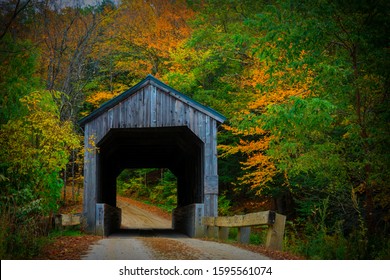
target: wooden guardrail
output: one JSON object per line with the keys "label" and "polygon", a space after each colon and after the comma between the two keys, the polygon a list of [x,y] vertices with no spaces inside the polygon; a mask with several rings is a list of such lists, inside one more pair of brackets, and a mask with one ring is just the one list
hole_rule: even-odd
{"label": "wooden guardrail", "polygon": [[62,229],[65,227],[71,226],[75,226],[81,224],[81,214],[59,214],[54,217],[55,228],[63,230]]}
{"label": "wooden guardrail", "polygon": [[273,211],[266,211],[262,212],[258,212],[244,215],[239,215],[224,217],[203,217],[202,223],[206,228],[206,235],[213,238],[217,237],[220,239],[224,240],[228,238],[229,228],[234,227],[238,227],[238,234],[237,238],[239,243],[249,243],[250,229],[251,226],[264,225],[268,225],[268,229],[267,234],[265,247],[274,250],[282,250],[286,216],[277,213]]}

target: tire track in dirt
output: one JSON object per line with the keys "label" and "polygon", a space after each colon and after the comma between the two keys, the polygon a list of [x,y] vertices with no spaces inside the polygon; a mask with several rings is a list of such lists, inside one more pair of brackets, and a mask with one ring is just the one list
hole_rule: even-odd
{"label": "tire track in dirt", "polygon": [[201,260],[224,259],[269,259],[263,255],[246,250],[227,244],[190,238],[182,234],[177,233],[171,230],[171,220],[165,218],[150,212],[134,205],[125,200],[118,199],[118,207],[122,209],[122,229],[120,233],[114,234],[97,242],[96,244],[92,245],[89,251],[82,259],[109,260],[152,260],[156,259],[165,260],[171,259],[184,260]]}

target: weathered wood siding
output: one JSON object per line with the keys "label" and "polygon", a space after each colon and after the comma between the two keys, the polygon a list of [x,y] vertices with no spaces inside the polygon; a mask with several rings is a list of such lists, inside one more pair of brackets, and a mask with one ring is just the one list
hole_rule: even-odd
{"label": "weathered wood siding", "polygon": [[96,144],[108,133],[111,128],[138,128],[159,127],[186,126],[204,143],[203,152],[202,176],[203,178],[205,213],[206,216],[217,216],[218,179],[217,152],[217,130],[218,120],[212,117],[206,109],[200,106],[195,106],[187,99],[156,84],[152,81],[146,80],[144,85],[138,86],[138,91],[133,93],[123,100],[98,115],[94,118],[85,123],[85,143],[86,151],[85,155],[84,186],[84,211],[90,213],[86,214],[88,223],[94,224],[93,218],[99,190],[96,189],[98,184],[97,156],[99,156],[91,140]]}

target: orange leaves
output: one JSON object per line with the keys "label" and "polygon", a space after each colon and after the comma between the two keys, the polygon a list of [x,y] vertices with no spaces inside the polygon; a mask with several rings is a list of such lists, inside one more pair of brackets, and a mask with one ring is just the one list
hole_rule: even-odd
{"label": "orange leaves", "polygon": [[249,87],[255,89],[260,85],[264,85],[268,81],[270,77],[268,73],[266,72],[270,69],[269,68],[266,64],[261,62],[260,59],[254,58],[250,66],[246,68],[246,71],[245,76],[242,77],[241,85],[244,89]]}
{"label": "orange leaves", "polygon": [[[127,60],[127,69],[138,72],[139,76],[151,73],[158,76],[163,61],[169,58],[171,51],[177,48],[180,43],[190,35],[190,29],[186,22],[194,16],[194,12],[187,8],[186,1],[163,1],[151,0],[147,1],[139,0],[134,1],[124,1],[119,7],[111,26],[108,27],[107,34],[112,34],[112,41],[108,42],[112,51],[126,52],[130,60]],[[142,67],[137,69],[140,63]]]}
{"label": "orange leaves", "polygon": [[246,155],[246,161],[242,162],[242,169],[246,171],[245,175],[239,178],[242,184],[247,184],[251,186],[251,188],[256,190],[258,195],[262,188],[272,181],[273,177],[277,174],[277,170],[270,156],[266,155],[265,151],[268,149],[271,137],[265,135],[262,139],[258,140],[248,141],[240,139],[239,144],[235,146],[230,146],[226,145],[224,146],[220,145],[219,148],[225,152],[222,156],[233,154],[241,153]]}
{"label": "orange leaves", "polygon": [[[92,39],[96,36],[97,16],[90,13],[81,13],[79,9],[70,8],[70,7],[59,10],[53,9],[49,6],[44,6],[42,14],[36,14],[38,15],[34,20],[33,33],[24,35],[27,38],[32,38],[33,41],[37,41],[42,52],[41,59],[42,64],[41,75],[47,79],[47,89],[59,89],[61,83],[61,90],[66,89],[65,83],[70,81],[70,76],[74,73],[76,64],[82,64],[81,61],[89,51]],[[77,68],[78,72],[81,69]]]}
{"label": "orange leaves", "polygon": [[262,140],[263,141],[247,141],[240,139],[240,151],[244,153],[250,154],[255,153],[259,151],[265,151],[269,146],[269,142],[271,137],[267,136],[264,136]]}
{"label": "orange leaves", "polygon": [[300,97],[304,97],[308,96],[310,92],[307,84],[297,84],[287,88],[278,88],[274,90],[258,96],[255,100],[248,105],[248,108],[252,110],[265,109],[268,105],[280,104],[286,102],[289,98],[293,96]]}
{"label": "orange leaves", "polygon": [[248,127],[244,129],[240,128],[230,125],[222,125],[223,128],[227,131],[229,131],[236,135],[250,136],[251,135],[262,135],[266,133],[266,131],[262,128],[260,124],[258,126],[254,126]]}
{"label": "orange leaves", "polygon": [[101,91],[93,94],[86,99],[86,103],[87,102],[93,105],[94,108],[96,108],[103,104],[105,102],[113,98],[119,94],[119,92],[111,92],[105,91]]}
{"label": "orange leaves", "polygon": [[[306,64],[297,63],[294,67],[287,58],[287,50],[281,50],[278,54],[276,61],[270,61],[257,57],[247,60],[248,66],[245,70],[243,76],[239,78],[240,87],[250,96],[249,101],[243,109],[235,114],[230,125],[225,125],[224,129],[240,137],[238,144],[220,146],[223,152],[222,156],[237,154],[241,154],[246,156],[245,161],[241,162],[242,170],[245,170],[245,175],[239,178],[242,184],[245,184],[256,190],[258,194],[268,185],[279,172],[275,165],[277,160],[271,155],[267,153],[269,146],[274,136],[264,129],[264,125],[262,115],[266,114],[269,107],[275,105],[286,103],[292,97],[296,97],[305,98],[311,94],[310,86],[313,80],[313,74]],[[295,60],[302,61],[308,53],[303,49]],[[275,48],[275,44],[270,43],[263,46],[266,48]]]}
{"label": "orange leaves", "polygon": [[276,167],[273,162],[271,157],[267,156],[262,153],[258,153],[253,156],[249,157],[247,161],[243,163],[243,170],[250,170],[246,174],[239,178],[242,183],[250,185],[252,189],[256,190],[256,194],[260,194],[263,187],[267,185],[270,182],[272,182],[273,178],[277,173]]}

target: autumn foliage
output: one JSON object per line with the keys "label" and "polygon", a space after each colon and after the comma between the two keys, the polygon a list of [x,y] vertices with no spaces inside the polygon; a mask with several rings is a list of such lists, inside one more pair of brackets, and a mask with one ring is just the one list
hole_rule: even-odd
{"label": "autumn foliage", "polygon": [[[16,1],[1,2],[0,57],[0,143],[3,147],[0,153],[0,203],[3,213],[36,213],[40,216],[55,211],[61,200],[60,190],[68,178],[82,178],[77,120],[124,91],[149,74],[153,74],[171,86],[203,104],[219,111],[228,119],[219,129],[219,174],[221,207],[240,209],[241,201],[266,201],[266,205],[289,216],[289,234],[286,238],[287,249],[312,258],[388,258],[390,209],[389,172],[389,120],[388,111],[389,61],[387,1],[361,1],[350,3],[335,1],[290,1],[214,0],[196,1],[124,0],[117,2],[106,1],[90,6],[77,5],[59,6],[47,1]],[[171,181],[167,186],[157,186],[162,200],[171,199],[174,185]],[[30,208],[22,207],[26,201],[32,204]]]}

